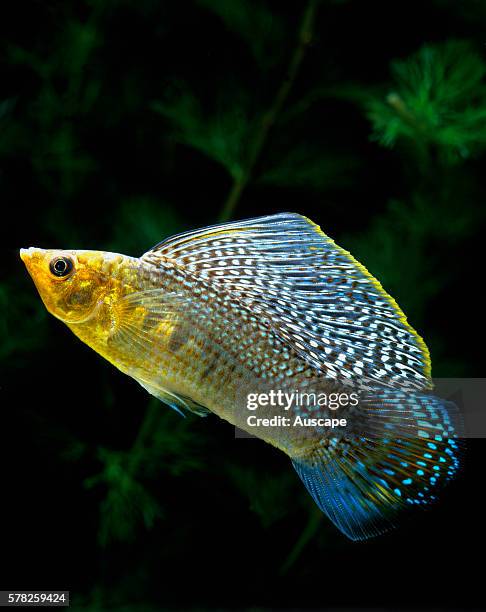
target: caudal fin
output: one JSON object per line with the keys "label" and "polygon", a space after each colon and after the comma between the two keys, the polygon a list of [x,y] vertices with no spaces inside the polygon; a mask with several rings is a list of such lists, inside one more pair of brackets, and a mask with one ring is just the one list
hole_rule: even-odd
{"label": "caudal fin", "polygon": [[373,423],[374,431],[342,438],[324,438],[300,456],[292,459],[294,467],[318,506],[344,534],[353,540],[363,540],[380,534],[396,526],[402,511],[409,507],[426,506],[435,500],[441,487],[454,476],[459,468],[461,445],[457,437],[457,411],[455,405],[430,395],[413,394],[394,389],[381,389],[363,401],[361,415],[363,423]]}

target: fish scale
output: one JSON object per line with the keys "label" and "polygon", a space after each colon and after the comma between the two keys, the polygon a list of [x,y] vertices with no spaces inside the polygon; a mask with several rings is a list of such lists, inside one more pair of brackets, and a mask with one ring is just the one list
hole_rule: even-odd
{"label": "fish scale", "polygon": [[[140,284],[146,288],[141,300],[136,292],[130,293],[117,304],[115,319],[123,319],[123,324],[117,326],[109,341],[113,351],[122,356],[123,370],[158,394],[163,395],[165,391],[185,397],[192,397],[195,401],[209,405],[213,412],[223,415],[236,425],[238,413],[233,406],[238,389],[234,389],[233,396],[229,395],[229,381],[217,374],[229,369],[228,361],[243,371],[246,381],[267,378],[277,381],[286,375],[281,369],[283,364],[287,373],[293,366],[296,373],[311,368],[303,365],[297,354],[291,358],[289,348],[269,328],[246,309],[236,307],[228,296],[213,292],[197,279],[192,278],[183,270],[179,270],[167,278],[164,271],[148,271],[143,266],[140,272]],[[181,332],[187,339],[173,351],[171,344],[174,333],[180,333],[185,326],[189,330]],[[165,301],[161,302],[158,289],[150,295],[151,287],[162,287],[165,292]],[[205,293],[210,307],[203,301],[194,303],[193,296]],[[154,308],[151,298],[155,298],[157,304]],[[205,347],[197,346],[198,338]],[[127,354],[130,360],[124,360]]]}

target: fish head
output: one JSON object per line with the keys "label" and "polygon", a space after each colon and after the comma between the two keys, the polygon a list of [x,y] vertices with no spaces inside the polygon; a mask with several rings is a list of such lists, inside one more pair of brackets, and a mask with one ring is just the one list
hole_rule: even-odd
{"label": "fish head", "polygon": [[27,249],[20,249],[20,256],[25,264],[48,311],[53,315],[68,324],[74,324],[86,322],[95,315],[99,307],[105,300],[112,284],[111,268],[114,262],[115,254],[98,251],[61,250],[42,249],[31,247]]}

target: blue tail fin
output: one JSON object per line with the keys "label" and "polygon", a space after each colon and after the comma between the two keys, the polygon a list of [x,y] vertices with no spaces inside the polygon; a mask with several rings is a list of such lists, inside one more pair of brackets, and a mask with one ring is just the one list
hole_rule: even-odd
{"label": "blue tail fin", "polygon": [[347,438],[325,438],[301,455],[293,458],[293,465],[318,506],[344,534],[353,540],[361,540],[378,535],[396,526],[399,515],[404,508],[425,506],[434,501],[440,488],[455,475],[459,467],[461,445],[453,424],[454,405],[430,395],[415,394],[393,389],[382,389],[364,402],[363,410],[367,412],[366,423],[372,414],[375,424],[382,419],[383,425],[377,425],[375,435],[352,436]]}

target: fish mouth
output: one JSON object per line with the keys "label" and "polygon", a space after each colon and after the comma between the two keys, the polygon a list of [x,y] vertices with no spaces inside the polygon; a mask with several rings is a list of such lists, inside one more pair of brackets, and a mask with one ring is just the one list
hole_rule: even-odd
{"label": "fish mouth", "polygon": [[21,248],[19,252],[20,256],[20,257],[24,263],[27,263],[36,254],[40,254],[43,250],[35,247],[30,247],[28,248]]}
{"label": "fish mouth", "polygon": [[20,257],[25,264],[28,258],[29,258],[31,249],[32,247],[28,248],[21,248],[19,252],[20,256]]}
{"label": "fish mouth", "polygon": [[34,247],[27,248],[20,248],[19,253],[20,257],[24,264],[28,272],[33,279],[36,285],[39,276],[43,271],[43,264],[45,256],[45,251],[46,250]]}

